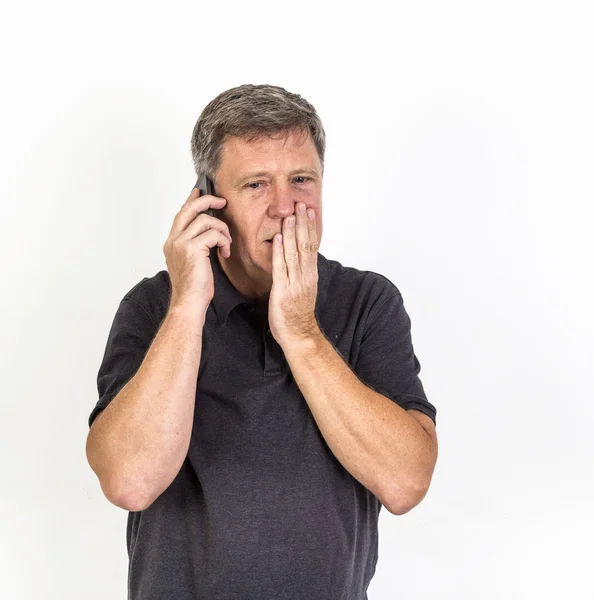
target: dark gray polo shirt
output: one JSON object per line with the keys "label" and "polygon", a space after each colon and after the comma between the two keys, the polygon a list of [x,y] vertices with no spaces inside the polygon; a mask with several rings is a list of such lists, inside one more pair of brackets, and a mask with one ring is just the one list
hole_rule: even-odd
{"label": "dark gray polo shirt", "polygon": [[[238,293],[220,268],[216,248],[210,252],[216,292],[206,314],[192,434],[188,454],[172,484],[144,511],[128,513],[128,600],[365,600],[378,557],[378,517],[382,505],[375,495],[356,480],[333,455],[291,373],[283,353],[267,326],[267,306],[259,308]],[[420,364],[413,350],[410,322],[399,290],[384,275],[345,266],[318,253],[318,294],[315,313],[322,331],[361,380],[404,408],[421,410],[435,421],[436,409],[427,399],[419,378]],[[124,296],[116,312],[97,379],[99,401],[89,416],[89,425],[135,373],[167,312],[170,294],[169,273],[164,270],[141,280]]]}

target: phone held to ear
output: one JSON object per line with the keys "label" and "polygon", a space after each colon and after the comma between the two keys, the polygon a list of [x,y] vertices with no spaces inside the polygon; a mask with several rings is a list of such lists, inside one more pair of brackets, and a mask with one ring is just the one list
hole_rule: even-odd
{"label": "phone held to ear", "polygon": [[[207,175],[203,174],[199,176],[197,181],[194,187],[198,188],[200,190],[201,196],[207,194],[216,196],[216,193],[214,189],[214,185],[211,179]],[[216,209],[210,208],[205,212],[208,214],[216,217]]]}

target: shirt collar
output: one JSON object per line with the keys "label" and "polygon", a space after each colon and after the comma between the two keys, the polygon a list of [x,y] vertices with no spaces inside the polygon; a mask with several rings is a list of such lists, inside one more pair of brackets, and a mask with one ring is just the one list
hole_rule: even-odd
{"label": "shirt collar", "polygon": [[[217,247],[212,247],[209,253],[213,274],[215,292],[212,303],[220,325],[224,325],[231,310],[236,306],[240,304],[255,305],[254,301],[241,295],[233,285],[220,266]],[[319,323],[320,310],[325,304],[327,297],[329,282],[329,267],[328,260],[322,254],[318,252],[318,291],[315,312]]]}

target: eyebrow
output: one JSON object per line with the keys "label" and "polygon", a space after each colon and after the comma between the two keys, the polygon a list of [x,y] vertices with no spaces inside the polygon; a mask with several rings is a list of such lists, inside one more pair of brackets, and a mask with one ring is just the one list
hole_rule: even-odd
{"label": "eyebrow", "polygon": [[[271,173],[266,171],[258,171],[243,176],[235,182],[238,185],[240,185],[249,179],[256,177],[265,176],[271,176]],[[313,168],[299,168],[295,169],[289,173],[290,176],[294,175],[298,173],[307,173],[312,175],[318,178],[319,175],[317,170]]]}

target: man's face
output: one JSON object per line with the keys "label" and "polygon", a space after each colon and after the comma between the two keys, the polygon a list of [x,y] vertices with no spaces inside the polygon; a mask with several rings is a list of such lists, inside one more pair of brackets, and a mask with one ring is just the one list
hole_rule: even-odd
{"label": "man's face", "polygon": [[227,199],[227,203],[220,213],[222,218],[228,225],[233,241],[231,245],[231,258],[223,260],[242,271],[246,278],[258,282],[271,284],[272,262],[272,245],[269,241],[275,233],[282,232],[283,219],[296,213],[296,203],[303,202],[316,213],[318,245],[322,236],[322,182],[323,170],[311,135],[296,132],[289,134],[275,134],[273,138],[263,137],[251,143],[236,137],[229,138],[224,142],[221,158],[221,165],[217,173],[215,183],[216,195]]}

